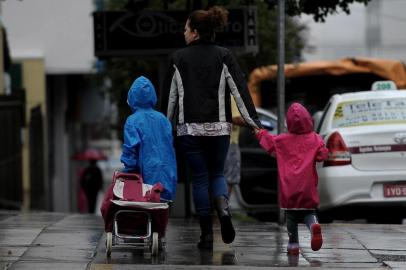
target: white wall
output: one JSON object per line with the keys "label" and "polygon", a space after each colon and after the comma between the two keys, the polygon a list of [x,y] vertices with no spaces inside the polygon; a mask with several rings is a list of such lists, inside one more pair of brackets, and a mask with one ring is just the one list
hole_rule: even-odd
{"label": "white wall", "polygon": [[326,19],[326,23],[316,23],[311,16],[302,16],[301,21],[306,23],[309,28],[309,35],[308,39],[309,45],[315,50],[304,52],[305,61],[336,59],[344,57],[374,57],[406,60],[406,1],[402,0],[392,0],[388,1],[376,0],[372,0],[368,6],[361,4],[352,4],[350,7],[351,11],[350,16],[343,12],[335,15],[329,15]]}
{"label": "white wall", "polygon": [[92,14],[94,7],[92,0],[8,0],[6,1],[1,1],[1,14],[2,20],[7,30],[11,54],[13,58],[29,57],[44,57],[45,61],[47,74],[89,73],[91,70],[94,59],[93,38],[93,27]]}

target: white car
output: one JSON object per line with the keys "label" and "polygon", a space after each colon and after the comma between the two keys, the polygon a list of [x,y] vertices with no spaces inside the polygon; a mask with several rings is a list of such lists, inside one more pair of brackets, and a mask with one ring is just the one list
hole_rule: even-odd
{"label": "white car", "polygon": [[[353,210],[359,210],[356,215],[367,214],[378,216],[386,216],[393,220],[399,221],[406,216],[406,210],[402,207],[406,206],[406,90],[387,90],[383,91],[367,91],[333,95],[330,99],[318,124],[316,131],[322,136],[329,151],[329,158],[316,166],[319,177],[320,211],[346,206],[348,215]],[[376,210],[385,207],[385,212]],[[371,214],[371,209],[376,212]]]}

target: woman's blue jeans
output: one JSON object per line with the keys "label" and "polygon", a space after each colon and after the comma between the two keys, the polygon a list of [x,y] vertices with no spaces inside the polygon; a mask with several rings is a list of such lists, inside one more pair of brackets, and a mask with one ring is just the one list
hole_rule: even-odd
{"label": "woman's blue jeans", "polygon": [[227,154],[230,141],[230,136],[191,136],[187,135],[179,137],[180,146],[186,160],[186,163],[189,167],[192,180],[193,199],[196,211],[199,216],[207,216],[211,214],[211,208],[210,199],[222,196],[228,199],[228,193],[226,181],[224,174],[224,165]]}

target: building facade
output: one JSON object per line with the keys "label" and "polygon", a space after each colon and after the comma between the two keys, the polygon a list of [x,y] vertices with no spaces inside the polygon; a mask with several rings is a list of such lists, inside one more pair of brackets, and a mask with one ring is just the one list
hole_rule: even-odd
{"label": "building facade", "polygon": [[44,209],[63,212],[78,211],[78,169],[86,165],[71,159],[74,153],[91,146],[91,136],[98,137],[95,131],[100,130],[99,124],[108,120],[110,105],[106,103],[106,98],[98,93],[97,89],[92,88],[88,78],[94,73],[95,60],[93,46],[93,28],[92,13],[95,9],[94,0],[37,0],[35,1],[1,1],[1,17],[4,25],[7,29],[12,62],[20,67],[23,87],[25,91],[26,107],[26,120],[23,136],[23,204],[25,209]]}

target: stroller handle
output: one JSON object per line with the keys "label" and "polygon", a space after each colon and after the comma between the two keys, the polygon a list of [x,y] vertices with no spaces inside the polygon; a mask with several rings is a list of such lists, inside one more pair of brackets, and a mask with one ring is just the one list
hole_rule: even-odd
{"label": "stroller handle", "polygon": [[142,177],[138,174],[134,173],[128,173],[117,171],[115,171],[114,174],[114,179],[116,179],[120,177],[127,179],[136,180],[142,179],[140,178]]}

